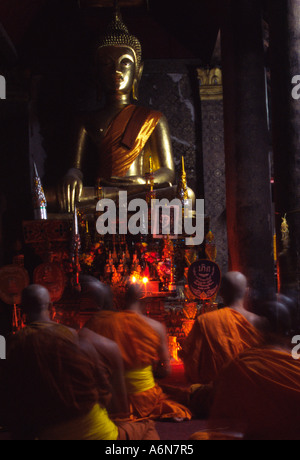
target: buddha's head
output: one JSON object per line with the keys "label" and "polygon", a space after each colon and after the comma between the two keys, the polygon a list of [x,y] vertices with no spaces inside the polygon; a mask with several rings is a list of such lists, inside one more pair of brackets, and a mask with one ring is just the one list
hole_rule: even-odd
{"label": "buddha's head", "polygon": [[116,1],[113,21],[109,26],[105,34],[102,38],[98,46],[96,57],[97,71],[100,81],[101,86],[106,93],[125,95],[133,91],[133,98],[137,100],[137,94],[138,86],[143,70],[141,45],[138,39],[129,33],[128,29],[123,22],[119,8]]}

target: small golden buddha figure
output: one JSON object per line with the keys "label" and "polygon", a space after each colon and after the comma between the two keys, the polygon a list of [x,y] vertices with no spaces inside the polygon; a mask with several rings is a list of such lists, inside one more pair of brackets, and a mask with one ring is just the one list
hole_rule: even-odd
{"label": "small golden buddha figure", "polygon": [[[171,200],[176,197],[175,170],[168,122],[162,113],[132,104],[132,100],[138,100],[138,88],[143,69],[141,45],[137,38],[131,35],[123,22],[117,2],[115,2],[114,18],[96,51],[96,64],[99,86],[105,97],[104,107],[98,112],[82,116],[78,123],[72,147],[74,154],[73,163],[60,185],[55,197],[47,196],[49,202],[58,201],[61,212],[73,212],[75,205],[84,210],[94,209],[99,197],[99,187],[103,198],[109,198],[116,201],[120,190],[126,190],[129,198],[146,198],[151,188],[147,180],[150,157],[153,170],[154,186],[157,198],[167,198]],[[84,183],[83,168],[88,141],[92,141],[97,150],[98,163],[91,165],[95,173],[95,181],[93,185],[97,183],[97,187],[86,187]],[[188,196],[194,200],[194,194],[190,189]]]}

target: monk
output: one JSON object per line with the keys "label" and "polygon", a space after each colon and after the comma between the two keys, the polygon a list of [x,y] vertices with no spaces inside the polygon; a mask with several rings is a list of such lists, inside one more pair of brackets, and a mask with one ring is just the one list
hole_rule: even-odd
{"label": "monk", "polygon": [[104,311],[100,312],[88,321],[86,327],[113,340],[119,345],[125,366],[125,378],[131,406],[134,415],[139,418],[162,419],[172,419],[178,421],[191,418],[191,414],[187,408],[170,400],[155,381],[153,370],[160,376],[165,376],[169,371],[169,359],[166,342],[166,333],[163,326],[144,316],[141,307],[139,294],[130,286],[127,291],[125,302],[128,310],[122,312]]}
{"label": "monk", "polygon": [[287,340],[290,325],[289,318],[289,313],[285,305],[273,302],[268,304],[264,312],[269,321],[269,329],[264,333],[265,345],[252,349],[246,350],[235,358],[231,363],[222,370],[216,383],[216,392],[209,425],[212,430],[226,426],[230,432],[242,432],[245,439],[256,440],[300,440],[300,415],[299,411],[300,399],[300,360],[294,358],[291,352],[290,339]]}
{"label": "monk", "polygon": [[244,307],[244,302],[247,290],[247,281],[244,275],[238,272],[230,272],[223,277],[220,293],[224,300],[224,303],[227,307],[221,310],[208,313],[198,317],[189,336],[184,344],[180,356],[183,360],[187,379],[192,383],[197,384],[209,384],[215,380],[223,366],[244,350],[257,346],[261,343],[262,337],[258,329],[262,327],[263,322],[262,318],[248,311]]}
{"label": "monk", "polygon": [[25,318],[25,322],[28,327],[35,328],[56,328],[70,337],[76,338],[77,336],[76,331],[73,329],[55,322],[50,319],[50,311],[51,301],[49,292],[44,286],[33,284],[24,289],[22,293],[21,308],[21,313]]}
{"label": "monk", "polygon": [[162,379],[168,376],[171,372],[170,356],[169,351],[167,336],[167,331],[165,326],[161,323],[147,316],[146,315],[141,300],[143,297],[143,293],[141,285],[138,283],[129,283],[126,290],[124,307],[125,311],[129,311],[133,312],[142,317],[142,318],[156,333],[159,338],[160,344],[158,352],[159,361],[157,363],[154,370],[155,378]]}
{"label": "monk", "polygon": [[[42,286],[38,285],[31,285],[24,289],[22,295],[22,313],[26,315],[26,319],[27,326],[31,329],[36,329],[51,328],[65,334],[66,336],[75,341],[86,354],[97,364],[98,372],[100,376],[101,387],[101,391],[106,393],[107,408],[109,413],[112,417],[125,418],[129,415],[129,409],[124,377],[124,366],[120,351],[115,343],[90,331],[80,331],[78,335],[75,330],[51,321],[49,312],[50,298],[48,290]],[[101,285],[101,289],[97,290],[98,297],[94,299],[90,301],[101,305],[107,301],[109,293],[105,285]],[[82,302],[87,302],[88,296],[83,287],[81,295]],[[105,379],[105,385],[103,385],[103,379]],[[90,302],[88,307],[92,307]]]}
{"label": "monk", "polygon": [[1,403],[6,405],[7,425],[13,434],[14,439],[21,440],[31,439],[52,440],[122,440],[159,439],[153,425],[143,422],[139,424],[124,424],[119,427],[111,420],[105,408],[106,398],[99,389],[99,374],[94,362],[60,329],[51,327],[43,328],[33,328],[27,327],[11,338],[8,349],[4,382],[4,390]]}
{"label": "monk", "polygon": [[[111,398],[111,402],[108,408],[109,414],[115,419],[125,419],[130,415],[130,411],[124,377],[124,365],[120,350],[117,344],[111,340],[96,333],[87,328],[82,328],[78,333],[79,341],[82,349],[88,347],[93,349],[93,353],[97,355],[105,369],[107,379],[110,383]],[[80,296],[80,303],[82,308],[96,311],[105,308],[108,310],[113,310],[113,297],[110,287],[100,282],[95,278],[83,274],[80,278],[81,291]],[[93,282],[97,282],[97,288],[93,290]]]}

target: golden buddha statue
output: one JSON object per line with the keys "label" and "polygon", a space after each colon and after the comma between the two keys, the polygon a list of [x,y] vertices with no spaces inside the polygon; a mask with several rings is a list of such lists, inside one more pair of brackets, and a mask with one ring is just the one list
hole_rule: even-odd
{"label": "golden buddha statue", "polygon": [[[158,199],[165,198],[172,199],[177,196],[177,188],[174,184],[175,180],[175,169],[168,122],[162,113],[132,104],[131,99],[137,100],[139,84],[143,70],[141,44],[137,38],[131,35],[123,22],[118,4],[115,0],[114,19],[99,44],[96,54],[96,65],[100,88],[105,93],[105,106],[97,112],[83,116],[78,122],[72,148],[74,154],[72,167],[67,173],[54,196],[47,195],[48,203],[58,202],[61,212],[73,212],[76,204],[82,210],[94,209],[99,197],[99,188],[101,188],[101,197],[117,201],[119,190],[126,190],[129,198],[145,198],[151,187],[147,179],[150,157],[153,170],[154,188]],[[93,165],[97,187],[85,187],[82,173],[88,140],[92,140],[97,149],[98,163]],[[189,197],[194,200],[194,193],[189,189]]]}

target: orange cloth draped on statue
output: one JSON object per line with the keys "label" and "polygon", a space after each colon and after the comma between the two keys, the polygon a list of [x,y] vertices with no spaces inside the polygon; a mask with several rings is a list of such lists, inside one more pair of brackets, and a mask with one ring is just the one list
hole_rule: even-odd
{"label": "orange cloth draped on statue", "polygon": [[183,346],[181,357],[183,359],[187,378],[191,383],[208,384],[215,380],[221,368],[237,355],[247,349],[257,346],[262,343],[262,337],[258,330],[249,323],[245,317],[238,312],[230,308],[226,308],[205,314],[198,317],[190,333]]}
{"label": "orange cloth draped on statue", "polygon": [[137,158],[142,151],[162,116],[163,115],[159,112],[132,105],[128,105],[115,118],[109,127],[100,147],[102,154],[100,160],[98,176],[107,180],[114,176],[121,177],[125,177],[132,164]]}
{"label": "orange cloth draped on statue", "polygon": [[265,348],[259,348],[246,351],[234,359],[221,373],[219,379],[216,383],[216,393],[210,421],[211,427],[226,426],[232,430],[244,432],[246,439],[285,440],[300,440],[300,362],[293,359],[291,353],[287,351]]}
{"label": "orange cloth draped on statue", "polygon": [[140,418],[163,419],[178,418],[191,419],[191,414],[187,408],[179,404],[168,399],[159,386],[155,383],[151,366],[158,361],[158,354],[160,346],[160,339],[157,334],[147,323],[141,316],[133,312],[118,312],[104,311],[99,313],[89,320],[86,327],[103,336],[115,341],[119,347],[124,361],[125,369],[125,377],[129,396],[129,400],[133,410],[133,414]]}

